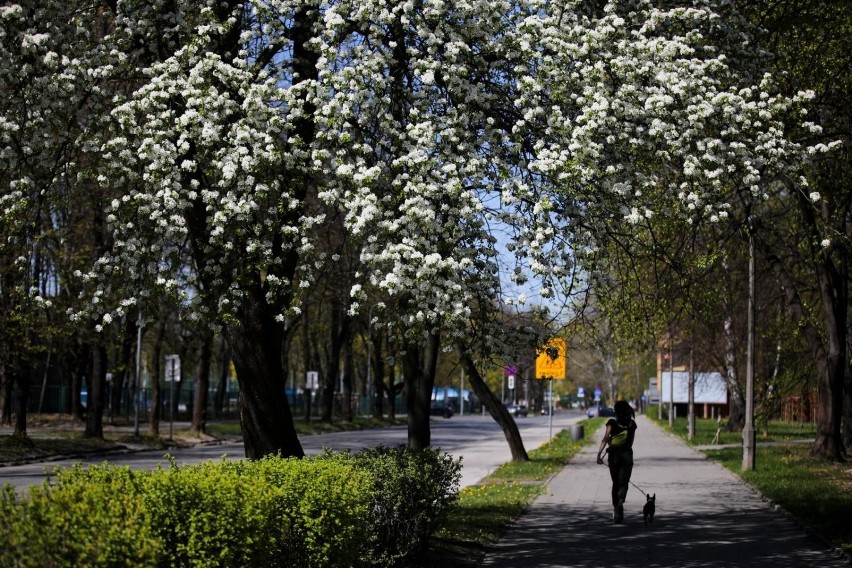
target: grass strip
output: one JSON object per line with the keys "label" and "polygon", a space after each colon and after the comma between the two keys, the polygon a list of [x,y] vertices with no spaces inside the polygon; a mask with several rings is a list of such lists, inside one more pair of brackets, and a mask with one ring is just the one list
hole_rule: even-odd
{"label": "grass strip", "polygon": [[592,418],[579,423],[584,426],[585,436],[582,440],[572,440],[568,430],[561,431],[549,442],[527,453],[531,459],[527,462],[508,462],[502,465],[478,484],[462,489],[456,507],[448,520],[439,529],[431,541],[429,549],[419,558],[414,566],[441,566],[445,568],[461,568],[477,566],[485,553],[487,545],[501,537],[514,519],[524,512],[543,491],[548,480],[554,475],[587,444],[595,442],[592,436],[603,424],[605,418]]}
{"label": "grass strip", "polygon": [[[713,419],[697,418],[694,437],[692,441],[687,440],[688,428],[688,422],[686,417],[677,417],[674,421],[674,427],[671,431],[692,445],[705,445],[718,444],[725,445],[742,443],[742,430],[728,431],[726,421],[719,422]],[[792,423],[775,420],[756,424],[756,437],[758,442],[782,442],[798,440],[814,440],[816,433],[816,425],[810,422]],[[644,414],[659,425],[668,429],[668,420],[665,416],[662,420],[658,419],[657,407],[652,407]],[[719,440],[715,439],[718,430]]]}

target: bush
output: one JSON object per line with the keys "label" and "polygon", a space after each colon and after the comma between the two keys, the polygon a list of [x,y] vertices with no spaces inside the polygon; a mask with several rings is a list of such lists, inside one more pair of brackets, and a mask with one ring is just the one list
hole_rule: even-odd
{"label": "bush", "polygon": [[0,541],[3,552],[0,558],[3,567],[100,566],[156,566],[162,558],[162,545],[151,532],[148,512],[140,499],[139,476],[124,467],[94,466],[85,471],[77,465],[74,469],[58,471],[55,478],[31,489],[27,499],[17,499],[11,487],[4,490],[0,514],[4,525]]}
{"label": "bush", "polygon": [[279,549],[278,566],[336,567],[352,566],[364,550],[363,527],[368,520],[372,480],[369,472],[338,462],[317,458],[290,459],[266,458],[258,461],[244,463],[245,474],[252,480],[264,479],[268,485],[276,488],[272,516],[288,526],[289,530]]}
{"label": "bush", "polygon": [[271,457],[255,461],[224,461],[179,467],[173,461],[168,468],[146,473],[108,465],[59,471],[55,478],[31,489],[27,498],[19,498],[9,485],[0,491],[0,566],[14,568],[82,566],[229,566],[331,568],[357,566],[394,566],[422,549],[457,497],[461,465],[438,451],[377,448],[356,455],[330,454],[320,458],[286,459]]}
{"label": "bush", "polygon": [[458,496],[460,477],[461,463],[435,449],[414,450],[401,446],[396,448],[377,447],[365,450],[353,456],[343,453],[334,454],[328,453],[327,457],[354,461],[358,466],[371,472],[373,479],[371,513],[366,530],[367,550],[357,566],[384,567],[396,566],[426,548],[430,536],[450,511]]}
{"label": "bush", "polygon": [[179,566],[290,566],[323,567],[352,565],[359,550],[359,529],[366,520],[369,484],[368,474],[338,463],[307,458],[300,460],[269,457],[255,462],[225,461],[188,467],[172,467],[151,477],[145,500],[152,513],[152,520],[173,564]]}

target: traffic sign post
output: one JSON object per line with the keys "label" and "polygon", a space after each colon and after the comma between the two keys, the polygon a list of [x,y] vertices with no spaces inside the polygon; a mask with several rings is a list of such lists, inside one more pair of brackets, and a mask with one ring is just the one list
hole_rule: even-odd
{"label": "traffic sign post", "polygon": [[176,354],[165,355],[165,381],[170,383],[170,396],[169,400],[170,412],[170,417],[169,440],[173,440],[173,428],[175,403],[174,398],[174,383],[180,381],[181,365],[180,360],[180,356]]}
{"label": "traffic sign post", "polygon": [[539,351],[536,358],[536,379],[549,379],[549,405],[550,439],[552,439],[554,405],[553,404],[553,380],[565,380],[567,377],[567,341],[563,338],[552,338]]}
{"label": "traffic sign post", "polygon": [[567,343],[565,339],[561,338],[553,338],[548,341],[543,348],[539,349],[536,359],[536,378],[545,379],[565,380],[567,377],[566,369],[567,365]]}
{"label": "traffic sign post", "polygon": [[306,374],[305,390],[307,395],[307,407],[305,413],[305,421],[310,423],[314,394],[319,385],[319,372],[315,371],[307,371]]}

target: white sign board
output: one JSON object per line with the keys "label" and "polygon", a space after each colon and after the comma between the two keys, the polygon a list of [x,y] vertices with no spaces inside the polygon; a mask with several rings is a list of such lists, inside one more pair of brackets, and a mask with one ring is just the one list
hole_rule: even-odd
{"label": "white sign board", "polygon": [[510,390],[514,390],[515,386],[515,377],[514,375],[510,375],[507,377],[508,381],[508,387]]}
{"label": "white sign board", "polygon": [[165,382],[180,382],[181,367],[180,356],[176,354],[165,355]]}
{"label": "white sign board", "polygon": [[317,371],[308,371],[306,374],[306,383],[305,388],[309,390],[315,390],[319,387],[318,375],[319,375]]}
{"label": "white sign board", "polygon": [[[726,404],[728,400],[726,384],[721,374],[717,372],[701,372],[695,374],[694,403],[699,404]],[[664,371],[661,376],[662,390],[662,402],[667,403],[671,400],[675,403],[688,403],[688,392],[689,372],[677,371],[673,373]],[[674,381],[674,389],[672,398],[672,374]]]}

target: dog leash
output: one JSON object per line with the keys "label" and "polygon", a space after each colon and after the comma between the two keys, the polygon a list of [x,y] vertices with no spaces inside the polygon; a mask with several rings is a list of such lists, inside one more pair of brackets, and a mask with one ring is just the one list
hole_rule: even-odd
{"label": "dog leash", "polygon": [[647,497],[649,495],[645,492],[644,491],[632,481],[630,481],[631,486],[632,485],[638,490],[645,496]]}

